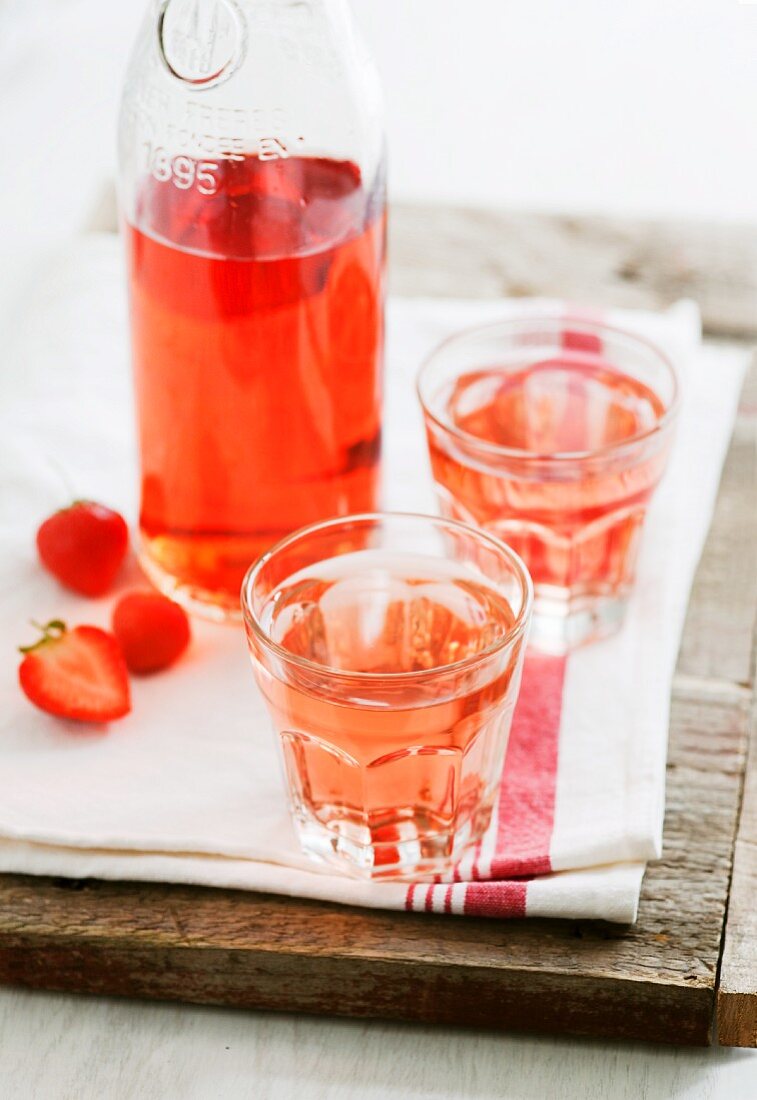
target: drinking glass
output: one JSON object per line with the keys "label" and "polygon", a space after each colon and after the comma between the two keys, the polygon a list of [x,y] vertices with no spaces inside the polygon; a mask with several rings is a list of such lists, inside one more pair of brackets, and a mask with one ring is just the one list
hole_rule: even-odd
{"label": "drinking glass", "polygon": [[467,331],[446,340],[425,362],[418,378],[418,391],[424,414],[433,474],[443,515],[476,525],[506,542],[524,559],[533,579],[535,591],[532,643],[556,655],[611,634],[620,627],[634,579],[641,534],[648,506],[668,459],[679,400],[675,369],[664,352],[643,338],[602,323],[546,316],[513,319]]}
{"label": "drinking glass", "polygon": [[242,588],[242,607],[255,674],[278,736],[293,819],[305,853],[354,875],[366,877],[416,877],[443,873],[486,830],[497,792],[519,683],[532,599],[531,579],[517,555],[493,536],[453,521],[419,515],[387,514],[349,517],[310,526],[279,543],[250,569]]}

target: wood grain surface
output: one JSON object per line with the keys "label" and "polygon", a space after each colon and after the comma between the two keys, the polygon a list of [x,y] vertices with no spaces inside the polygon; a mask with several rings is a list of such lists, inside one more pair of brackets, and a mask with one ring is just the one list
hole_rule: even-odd
{"label": "wood grain surface", "polygon": [[402,295],[451,295],[481,297],[546,295],[592,305],[658,309],[683,298],[693,298],[701,307],[705,330],[712,336],[751,338],[757,336],[757,226],[749,226],[488,211],[425,205],[400,205],[392,210],[393,292]]}
{"label": "wood grain surface", "polygon": [[[717,1005],[719,1043],[724,1046],[757,1047],[757,697],[753,697],[748,755],[740,820],[735,847]],[[735,474],[744,486],[747,509],[741,520],[735,553],[746,558],[748,585],[743,604],[747,608],[757,602],[757,433],[753,430],[757,411],[757,370],[752,369],[742,399],[742,413],[736,426],[736,436],[743,439],[741,450],[743,467],[737,475],[732,467],[726,471],[726,479]],[[717,628],[719,637],[727,636],[731,644],[747,627],[747,619],[724,591],[727,587],[721,579],[711,594],[720,609],[721,618]],[[754,693],[757,644],[747,655],[745,638],[736,646],[743,654],[732,667],[729,662],[728,675]],[[717,524],[707,552],[721,559],[720,577],[727,573],[726,548],[719,544]],[[706,673],[722,674],[723,665],[719,663],[712,668],[703,666]],[[728,494],[721,494],[721,507],[728,507]]]}
{"label": "wood grain surface", "polygon": [[[21,986],[362,1017],[389,1017],[430,1023],[697,1044],[711,1041],[723,936],[753,692],[752,655],[757,580],[749,550],[757,538],[757,512],[752,495],[757,377],[754,370],[744,394],[714,521],[692,597],[673,696],[664,858],[647,871],[637,925],[629,928],[586,922],[542,921],[500,922],[368,911],[269,896],[177,886],[0,877],[0,981]],[[408,294],[557,293],[591,301],[658,306],[687,292],[702,299],[710,328],[719,333],[746,333],[756,278],[745,258],[733,297],[724,291],[712,232],[662,238],[624,224],[406,208],[395,211],[394,290]],[[740,1021],[728,1034],[743,1038],[755,1018],[749,925],[738,916],[753,904],[753,777],[747,795],[734,883],[743,883],[742,901],[733,903],[723,977],[733,973]],[[639,275],[618,274],[619,256],[636,255]],[[693,259],[674,263],[676,246]]]}
{"label": "wood grain surface", "polygon": [[721,1045],[757,1048],[757,763],[757,709],[752,714],[750,756],[752,765],[747,772],[741,818],[736,842],[720,983],[718,993],[718,1040]]}

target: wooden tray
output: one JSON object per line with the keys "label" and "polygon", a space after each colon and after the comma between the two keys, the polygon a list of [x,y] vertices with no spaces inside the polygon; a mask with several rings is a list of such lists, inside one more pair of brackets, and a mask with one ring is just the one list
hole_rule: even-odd
{"label": "wooden tray", "polygon": [[[740,815],[749,730],[754,738],[753,643],[757,594],[757,488],[755,484],[756,371],[746,386],[712,528],[692,598],[673,695],[664,858],[646,873],[638,924],[627,928],[593,922],[481,920],[376,912],[270,896],[178,886],[0,876],[0,982],[33,987],[260,1008],[691,1044],[711,1042],[717,1011],[721,1044],[757,1046],[757,742]],[[688,292],[702,301],[708,328],[722,336],[753,337],[757,314],[757,234],[734,230],[728,247],[726,231],[574,219],[510,216],[439,209],[403,208],[395,212],[394,289],[409,294],[553,293],[583,301],[660,306]]]}

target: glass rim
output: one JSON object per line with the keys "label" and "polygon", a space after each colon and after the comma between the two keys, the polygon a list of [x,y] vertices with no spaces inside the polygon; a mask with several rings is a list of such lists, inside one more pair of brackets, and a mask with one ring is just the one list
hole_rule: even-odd
{"label": "glass rim", "polygon": [[[447,336],[426,355],[416,376],[416,393],[424,415],[445,433],[476,447],[480,451],[488,455],[513,459],[521,463],[562,464],[588,461],[622,453],[665,431],[677,417],[681,402],[680,376],[671,356],[651,339],[614,324],[568,317],[550,313],[503,318],[498,321],[469,326]],[[499,329],[536,326],[544,324],[572,328],[598,335],[609,334],[631,342],[652,353],[663,366],[672,381],[672,397],[664,412],[653,425],[627,438],[591,450],[543,452],[533,451],[496,444],[463,430],[439,416],[424,398],[423,384],[437,357],[451,345],[477,335],[489,333]]]}
{"label": "glass rim", "polygon": [[[534,598],[533,581],[524,561],[511,547],[495,536],[466,523],[424,513],[387,511],[383,512],[359,513],[327,519],[301,528],[280,540],[251,564],[243,580],[240,593],[243,619],[264,647],[283,660],[306,670],[339,679],[369,683],[386,682],[393,684],[459,672],[479,665],[510,645],[524,634],[529,621]],[[427,669],[388,673],[338,669],[292,653],[271,638],[254,612],[251,597],[252,588],[261,571],[277,554],[298,542],[328,529],[358,524],[378,523],[387,520],[407,520],[446,525],[487,544],[506,558],[519,582],[521,594],[521,606],[510,629],[479,653],[447,665],[440,665]]]}

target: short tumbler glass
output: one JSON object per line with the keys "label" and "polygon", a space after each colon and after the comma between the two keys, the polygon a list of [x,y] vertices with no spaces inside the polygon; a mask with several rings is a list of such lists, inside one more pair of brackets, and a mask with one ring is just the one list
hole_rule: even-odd
{"label": "short tumbler glass", "polygon": [[518,692],[533,593],[528,571],[516,554],[494,537],[456,522],[418,515],[386,514],[348,517],[310,526],[281,541],[251,568],[242,587],[242,607],[255,673],[278,735],[293,820],[306,854],[358,877],[426,877],[445,872],[487,828],[499,786],[513,711]]}
{"label": "short tumbler glass", "polygon": [[507,542],[523,558],[533,578],[535,594],[532,644],[545,652],[559,654],[614,633],[622,623],[634,577],[641,533],[648,505],[667,463],[679,400],[679,388],[674,367],[664,352],[643,338],[605,324],[558,316],[528,315],[467,331],[448,339],[424,363],[417,383],[424,414],[433,473],[443,515],[476,525]]}

